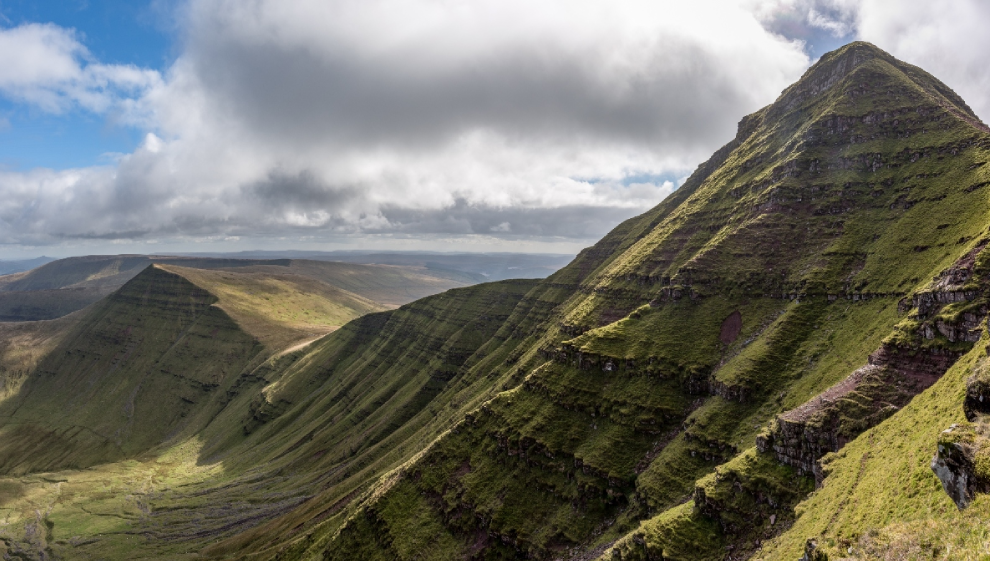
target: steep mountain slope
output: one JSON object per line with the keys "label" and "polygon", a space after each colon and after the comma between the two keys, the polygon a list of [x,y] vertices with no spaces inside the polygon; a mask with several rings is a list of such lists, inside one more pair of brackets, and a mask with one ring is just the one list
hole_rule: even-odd
{"label": "steep mountain slope", "polygon": [[[161,268],[142,273],[111,298],[99,324],[82,322],[31,370],[18,393],[0,404],[14,420],[1,430],[14,431],[59,419],[109,436],[103,443],[62,430],[45,438],[69,438],[66,457],[32,446],[26,437],[0,439],[4,471],[17,474],[133,458],[87,470],[0,479],[0,507],[11,522],[0,533],[6,551],[33,557],[116,558],[207,557],[265,559],[731,559],[874,555],[961,545],[978,554],[987,500],[980,487],[960,515],[929,463],[937,451],[951,479],[955,449],[972,455],[972,480],[987,476],[983,395],[990,391],[983,327],[990,307],[989,132],[962,100],[936,79],[866,43],[853,43],[825,56],[772,104],[740,121],[738,134],[657,208],[624,223],[544,281],[504,281],[448,291],[392,310],[363,316],[306,348],[273,357],[216,305],[213,293]],[[190,403],[165,403],[142,431],[134,430],[120,399],[141,379],[167,380],[157,392],[185,396],[186,379],[155,377],[161,363],[188,359],[189,377],[214,376],[215,383]],[[77,407],[60,382],[71,378],[75,388],[116,399],[114,407]],[[140,353],[117,373],[111,356],[128,357],[124,324],[141,328]],[[171,357],[185,325],[200,335],[186,355]],[[73,349],[100,340],[113,347],[96,361]],[[174,287],[144,303],[149,284]],[[208,354],[222,333],[224,353]]]}
{"label": "steep mountain slope", "polygon": [[0,404],[0,471],[11,474],[79,467],[136,456],[187,428],[192,431],[209,421],[212,411],[221,405],[239,372],[262,352],[262,346],[213,304],[217,299],[179,276],[151,266],[117,292],[91,310],[45,355],[15,394]]}
{"label": "steep mountain slope", "polygon": [[[789,508],[814,488],[814,478],[751,449],[762,426],[855,372],[880,348],[888,378],[855,387],[860,400],[838,443],[888,416],[935,379],[972,343],[939,335],[926,339],[911,325],[899,325],[908,297],[979,246],[986,231],[985,155],[990,145],[985,128],[959,98],[929,75],[860,42],[825,57],[774,104],[742,120],[737,138],[717,153],[671,198],[658,208],[623,225],[535,290],[540,291],[582,276],[576,291],[564,294],[536,344],[519,355],[520,384],[497,396],[381,487],[333,536],[321,553],[330,558],[413,558],[586,556],[628,533],[614,548],[624,559],[661,553],[667,557],[720,558],[728,550],[741,557],[794,520]],[[906,374],[900,364],[923,349],[929,375],[892,396],[881,390]],[[771,496],[765,516],[745,516]],[[703,477],[728,460],[726,476]],[[732,493],[733,484],[750,492]]]}
{"label": "steep mountain slope", "polygon": [[[192,421],[174,423],[164,446],[133,457],[138,461],[111,463],[83,471],[62,471],[56,474],[0,479],[0,492],[7,486],[14,496],[0,499],[0,512],[5,511],[10,525],[0,530],[9,551],[32,558],[55,555],[76,558],[158,558],[189,553],[269,520],[272,527],[296,526],[334,513],[327,503],[344,505],[372,485],[376,477],[400,464],[495,392],[491,380],[464,378],[468,364],[505,362],[519,336],[514,328],[529,330],[530,324],[506,322],[536,281],[506,281],[446,292],[391,311],[364,316],[304,350],[266,359],[262,353],[239,370],[231,355],[197,358],[205,363],[185,367],[198,374],[218,361],[232,372],[219,384],[208,403],[183,406],[203,409]],[[168,277],[195,296],[204,292],[160,267],[140,274],[107,302],[125,307],[122,297],[133,292],[144,293],[148,278]],[[163,316],[169,312],[142,304],[114,311],[144,322],[143,315]],[[105,406],[79,424],[120,420],[119,412]],[[117,372],[140,379],[143,366],[124,362]],[[42,458],[35,450],[8,450],[13,458]],[[62,460],[18,471],[80,465]],[[135,345],[135,354],[155,356],[145,339]],[[111,451],[88,449],[104,462],[120,457]],[[257,530],[239,535],[237,542],[256,545]],[[178,392],[184,387],[182,380],[173,380],[158,392]],[[175,410],[165,394],[159,404],[162,411]],[[99,331],[81,328],[79,342],[94,342],[84,334]],[[116,517],[111,521],[94,517],[93,511]],[[55,390],[35,388],[33,394],[56,394]],[[138,543],[131,539],[135,531],[148,538]],[[226,317],[221,310],[211,305],[212,315]],[[539,308],[539,301],[526,304],[527,309]],[[39,404],[24,404],[34,412]]]}
{"label": "steep mountain slope", "polygon": [[39,361],[51,351],[77,322],[81,314],[72,314],[57,320],[15,323],[0,323],[0,402],[18,393],[21,385],[30,373],[34,371]]}
{"label": "steep mountain slope", "polygon": [[253,267],[217,270],[196,269],[171,265],[159,265],[163,270],[175,273],[217,297],[216,305],[238,323],[240,327],[271,349],[282,351],[314,340],[338,328],[353,319],[372,312],[382,311],[390,307],[310,277],[285,271],[280,267],[262,267],[262,272]]}

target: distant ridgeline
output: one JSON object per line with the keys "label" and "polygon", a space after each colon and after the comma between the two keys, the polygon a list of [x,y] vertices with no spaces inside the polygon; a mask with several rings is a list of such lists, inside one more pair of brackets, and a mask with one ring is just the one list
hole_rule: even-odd
{"label": "distant ridgeline", "polygon": [[75,257],[46,262],[28,271],[0,276],[0,321],[29,321],[59,318],[100,300],[118,289],[151,264],[172,265],[195,269],[232,271],[240,273],[303,277],[327,283],[365,296],[384,304],[395,306],[451,288],[477,283],[482,277],[453,270],[434,270],[420,263],[392,267],[283,258],[257,259],[246,258],[125,255]]}
{"label": "distant ridgeline", "polygon": [[264,264],[288,266],[289,260],[270,261],[252,260],[178,258],[172,257],[158,258],[140,255],[74,257],[48,262],[28,271],[0,276],[0,321],[29,321],[59,318],[100,300],[119,288],[153,262],[179,264],[196,267],[207,268],[238,267]]}
{"label": "distant ridgeline", "polygon": [[741,120],[737,134],[658,207],[621,225],[545,280],[509,280],[453,289],[379,312],[357,299],[346,300],[356,319],[313,342],[279,306],[315,291],[295,284],[286,299],[260,296],[255,284],[173,264],[150,267],[93,307],[54,322],[7,324],[0,352],[0,512],[0,551],[22,559],[238,558],[243,559],[568,559],[572,560],[924,558],[984,555],[990,503],[990,370],[986,325],[990,302],[990,131],[958,96],[932,76],[866,43],[853,43],[824,56],[772,104]]}

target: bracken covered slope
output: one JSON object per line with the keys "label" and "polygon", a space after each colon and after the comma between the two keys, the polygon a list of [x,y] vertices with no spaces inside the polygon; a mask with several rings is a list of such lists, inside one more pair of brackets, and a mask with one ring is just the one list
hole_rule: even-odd
{"label": "bracken covered slope", "polygon": [[[505,281],[449,291],[389,311],[364,316],[305,348],[279,356],[256,354],[246,341],[215,388],[190,405],[198,424],[170,417],[167,441],[157,432],[120,431],[94,457],[9,445],[3,469],[12,475],[103,463],[98,469],[0,479],[0,505],[10,521],[0,535],[8,551],[25,557],[116,558],[392,559],[703,559],[788,558],[926,551],[978,553],[984,538],[971,538],[987,508],[982,476],[990,489],[982,395],[990,395],[983,333],[990,295],[988,129],[954,93],[936,79],[866,43],[853,43],[825,56],[773,104],[741,120],[737,135],[658,207],[623,224],[544,281]],[[79,326],[28,373],[19,392],[6,400],[30,427],[43,425],[44,396],[62,396],[57,376],[44,377],[48,361],[74,360],[70,344],[88,332]],[[193,291],[187,312],[235,324],[214,307],[196,312],[211,295]],[[105,418],[85,408],[69,415],[74,425],[107,431]],[[154,311],[132,302],[121,315],[178,314],[163,302]],[[942,488],[944,481],[969,503],[961,512]],[[140,290],[139,275],[104,305]],[[141,356],[169,358],[144,338]],[[99,395],[131,395],[121,386],[100,386]],[[142,380],[143,364],[128,368],[127,380]],[[211,368],[189,365],[196,380]],[[114,512],[115,519],[95,518],[90,512]]]}

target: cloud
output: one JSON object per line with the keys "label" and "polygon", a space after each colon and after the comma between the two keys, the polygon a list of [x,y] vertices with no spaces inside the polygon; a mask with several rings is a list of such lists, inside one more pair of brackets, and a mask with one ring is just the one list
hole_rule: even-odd
{"label": "cloud", "polygon": [[490,235],[505,237],[566,238],[577,239],[601,237],[629,214],[627,209],[601,206],[571,205],[549,208],[494,207],[486,205],[474,205],[463,199],[458,199],[452,206],[440,209],[418,210],[384,205],[381,212],[387,223],[381,231],[408,234]]}
{"label": "cloud", "polygon": [[0,91],[5,97],[35,106],[48,113],[62,113],[77,107],[90,111],[102,113],[112,108],[122,109],[122,117],[135,122],[147,122],[147,117],[133,112],[133,99],[162,84],[162,79],[158,72],[129,65],[108,65],[94,62],[88,50],[81,44],[73,31],[50,24],[32,23],[0,30]]}
{"label": "cloud", "polygon": [[751,16],[732,4],[703,2],[661,6],[651,2],[569,2],[565,13],[558,2],[504,0],[454,3],[427,1],[381,2],[250,2],[206,1],[193,4],[188,61],[202,87],[211,97],[211,108],[263,138],[302,145],[440,147],[475,129],[557,142],[574,137],[612,143],[654,144],[655,149],[704,150],[729,138],[739,117],[772,99],[807,63],[807,57],[765,32]]}
{"label": "cloud", "polygon": [[797,43],[814,58],[838,47],[853,39],[856,31],[856,19],[859,0],[749,0],[748,5],[753,14],[764,26],[770,32]]}
{"label": "cloud", "polygon": [[974,0],[938,5],[917,1],[792,0],[684,3],[479,0],[468,2],[431,0],[190,0],[175,16],[184,37],[179,56],[165,73],[96,61],[74,31],[51,25],[29,24],[0,30],[0,95],[54,114],[82,110],[111,117],[146,132],[142,145],[108,165],[82,169],[0,172],[0,243],[13,245],[136,240],[183,243],[193,240],[353,239],[368,236],[427,239],[594,240],[621,220],[654,206],[675,188],[670,178],[682,177],[733,136],[739,118],[771,102],[826,47],[863,37],[946,81],[981,115],[990,115],[990,72],[982,59],[990,44],[982,29],[990,20],[990,8]]}
{"label": "cloud", "polygon": [[164,74],[95,62],[71,30],[36,24],[0,31],[0,63],[16,45],[31,45],[34,63],[0,70],[0,92],[55,113],[79,108],[107,114],[119,112],[149,132],[139,148],[108,167],[0,174],[0,241],[7,243],[61,243],[74,239],[277,238],[281,236],[485,236],[592,241],[623,219],[652,207],[675,188],[667,177],[682,177],[734,135],[737,120],[771,101],[809,65],[801,45],[767,29],[745,2],[660,3],[634,0],[614,3],[501,0],[450,2],[435,0],[191,0],[177,15],[184,39],[180,55]]}

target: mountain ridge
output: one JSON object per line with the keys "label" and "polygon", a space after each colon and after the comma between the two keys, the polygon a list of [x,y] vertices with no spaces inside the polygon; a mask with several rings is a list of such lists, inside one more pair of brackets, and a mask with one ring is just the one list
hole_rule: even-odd
{"label": "mountain ridge", "polygon": [[109,295],[151,264],[173,265],[198,270],[214,270],[274,277],[294,278],[303,284],[322,283],[387,306],[396,306],[449,288],[476,283],[476,278],[453,271],[433,270],[423,267],[326,262],[295,259],[244,259],[125,254],[121,255],[94,255],[54,260],[29,271],[0,276],[0,321],[26,321],[54,319],[83,308]]}
{"label": "mountain ridge", "polygon": [[[820,139],[828,136],[828,124],[831,117],[793,121],[803,108],[788,95],[801,89],[795,88],[782,95],[783,104],[763,109],[757,116],[742,120],[738,137],[697,172],[696,183],[656,209],[617,228],[616,232],[627,232],[640,225],[645,235],[636,235],[635,241],[609,242],[611,234],[597,247],[582,253],[575,262],[578,266],[608,243],[616,244],[603,252],[611,256],[607,263],[597,265],[596,272],[584,278],[581,301],[564,307],[560,329],[571,336],[580,335],[586,340],[572,340],[571,346],[558,349],[544,347],[545,356],[564,357],[565,364],[575,359],[580,369],[587,357],[587,368],[598,368],[605,371],[621,371],[632,362],[660,360],[656,364],[663,365],[664,356],[651,357],[640,354],[611,354],[601,344],[611,340],[628,341],[637,339],[639,331],[646,342],[659,324],[646,322],[646,329],[624,329],[619,333],[613,333],[621,326],[614,321],[629,314],[629,321],[623,319],[630,327],[643,323],[645,318],[637,319],[635,310],[644,304],[644,299],[629,304],[630,297],[643,292],[641,286],[661,285],[655,293],[658,306],[645,309],[641,316],[647,311],[678,304],[681,300],[702,302],[715,298],[710,286],[720,280],[707,274],[719,261],[731,263],[737,255],[715,257],[722,247],[708,243],[713,239],[731,244],[733,238],[748,237],[745,245],[755,250],[769,242],[784,245],[788,254],[797,255],[817,249],[818,257],[808,262],[803,269],[785,270],[779,279],[765,272],[774,270],[773,259],[781,250],[776,248],[745,268],[741,276],[734,270],[735,286],[729,286],[729,300],[716,307],[726,315],[703,318],[711,330],[716,330],[731,310],[731,301],[746,295],[765,297],[772,314],[780,314],[780,308],[791,306],[792,310],[776,321],[763,313],[769,322],[762,329],[778,333],[776,347],[786,351],[784,355],[768,355],[767,360],[787,363],[794,359],[789,358],[813,341],[813,325],[827,319],[829,299],[863,301],[875,308],[886,301],[886,307],[896,313],[897,301],[919,284],[922,279],[911,276],[898,278],[877,274],[887,269],[891,259],[886,255],[871,258],[869,253],[844,251],[843,246],[863,236],[854,236],[852,240],[843,240],[842,235],[849,226],[824,223],[815,236],[793,239],[794,223],[761,223],[761,216],[786,217],[793,215],[817,217],[823,223],[831,216],[854,213],[854,208],[844,200],[850,197],[844,193],[836,197],[821,197],[824,201],[813,206],[804,201],[805,193],[797,193],[798,185],[788,185],[788,181],[826,172],[820,166],[821,159],[805,156],[806,165],[795,165],[802,160],[787,155],[799,148],[828,149],[831,144]],[[879,161],[875,157],[878,152],[868,150],[872,148],[889,148],[890,142],[928,134],[926,122],[937,123],[940,147],[928,149],[929,158],[957,157],[960,151],[973,145],[972,134],[981,132],[970,122],[959,118],[956,112],[944,109],[944,105],[931,100],[930,93],[917,86],[913,80],[904,80],[905,72],[891,72],[886,60],[890,57],[867,45],[857,44],[840,51],[835,57],[825,58],[824,65],[833,64],[843,56],[861,60],[838,74],[839,78],[818,92],[817,102],[821,104],[826,96],[831,108],[865,111],[859,118],[860,123],[867,125],[856,138],[847,135],[855,151],[842,146],[833,168],[839,177],[861,178],[864,173],[875,174],[882,169],[889,170],[915,163],[924,157],[925,149],[896,156],[897,160],[881,152]],[[755,402],[748,396],[766,394],[765,384],[773,382],[771,361],[765,367],[735,372],[729,360],[710,382],[705,372],[712,366],[682,361],[691,343],[686,341],[667,352],[678,359],[659,370],[672,369],[681,371],[689,388],[693,386],[707,393],[712,391],[715,402],[690,414],[683,440],[676,439],[657,456],[644,474],[660,477],[641,490],[640,494],[651,488],[676,488],[675,481],[660,468],[665,461],[684,466],[686,452],[692,458],[703,457],[729,459],[711,452],[712,448],[726,451],[738,446],[731,442],[752,442],[756,431],[744,430],[738,437],[727,439],[710,437],[721,431],[719,423],[711,424],[719,417],[737,415],[763,402],[766,413],[756,410],[757,419],[770,420],[773,409],[782,412],[785,408],[757,397]],[[691,228],[691,219],[711,221],[704,211],[714,198],[712,192],[702,193],[706,185],[723,185],[715,192],[732,199],[733,206],[748,197],[757,214],[748,223],[743,219],[730,238],[724,230],[725,225],[714,224],[708,227],[710,236],[701,231],[704,244],[698,237],[699,228]],[[869,85],[875,89],[887,85],[887,90],[878,94],[897,102],[900,97],[921,105],[922,111],[912,121],[904,123],[896,115],[878,119],[873,116],[877,106],[873,103],[864,103],[863,96],[855,94],[862,89],[861,84],[849,84],[850,77],[859,78],[870,76]],[[935,259],[923,259],[926,250],[915,250],[920,244],[905,244],[898,238],[899,243],[890,249],[895,259],[904,257],[908,262],[903,270],[926,268],[934,273],[947,268],[953,260],[951,253]],[[789,399],[797,406],[808,396],[828,388],[830,380],[838,381],[845,373],[833,370],[825,379],[797,393]],[[873,329],[872,348],[865,348],[861,355],[863,361],[880,343],[886,332],[897,323],[896,316],[881,314],[882,323]],[[782,162],[770,166],[758,157],[740,158],[740,149],[752,153],[754,148],[761,148],[764,155],[774,149],[785,157]],[[898,197],[886,194],[892,201],[872,210],[871,214],[880,214],[883,208],[897,212],[895,219],[916,204],[898,204]],[[553,391],[553,386],[560,383],[540,376],[542,383],[531,382],[531,386],[551,393],[556,399],[573,394],[573,387],[563,393]],[[856,199],[869,201],[875,189],[865,182],[863,186],[850,194]],[[809,303],[799,312],[795,302],[818,296],[822,304]],[[698,323],[703,317],[686,318],[677,323],[698,328],[704,325]],[[826,134],[813,135],[794,144],[795,135],[803,131]],[[785,237],[762,235],[766,230],[783,230]],[[765,124],[766,114],[773,116],[776,111],[777,115],[769,130]],[[662,235],[675,242],[669,250],[664,249]],[[690,227],[680,229],[663,226],[677,221]],[[690,526],[696,518],[693,514],[679,520]],[[859,55],[864,49],[873,50],[877,56],[863,57]],[[627,250],[621,253],[615,246],[626,243]],[[666,341],[676,343],[676,336],[668,333]],[[850,87],[837,92],[844,79]],[[908,115],[907,107],[898,109],[898,115]],[[931,224],[931,231],[948,233],[935,227],[941,224]],[[865,277],[866,283],[854,282],[856,276]],[[689,472],[703,473],[705,469],[694,467]],[[541,556],[545,554],[531,549],[528,554]],[[608,464],[597,460],[591,463],[603,467]],[[869,225],[861,223],[854,225],[865,230]],[[551,453],[559,453],[559,447],[550,447]],[[982,222],[976,221],[979,231],[984,230]],[[811,69],[808,75],[814,77],[818,69]],[[967,214],[971,216],[981,214],[971,209]],[[741,290],[742,294],[732,295],[732,289]],[[863,290],[881,283],[885,284],[871,290]],[[966,196],[955,192],[954,197],[960,199]],[[639,476],[643,486],[649,480]],[[676,555],[664,549],[664,556]],[[621,548],[624,558],[630,553]],[[888,105],[888,99],[881,99],[883,105]],[[780,302],[775,312],[773,302]],[[758,330],[762,326],[754,325],[751,329]],[[678,455],[677,446],[685,451]],[[743,265],[749,256],[743,254]],[[785,379],[777,378],[778,382],[787,383]],[[521,534],[523,527],[514,527]],[[656,344],[650,343],[643,350],[647,349]],[[598,334],[595,329],[607,330]],[[662,501],[654,508],[662,508]],[[645,253],[650,259],[641,259]],[[581,462],[587,465],[588,457]],[[566,270],[556,276],[566,275]],[[954,120],[963,126],[952,124]],[[762,170],[754,168],[762,164]],[[684,532],[677,530],[672,535]],[[390,555],[397,555],[392,549]]]}

